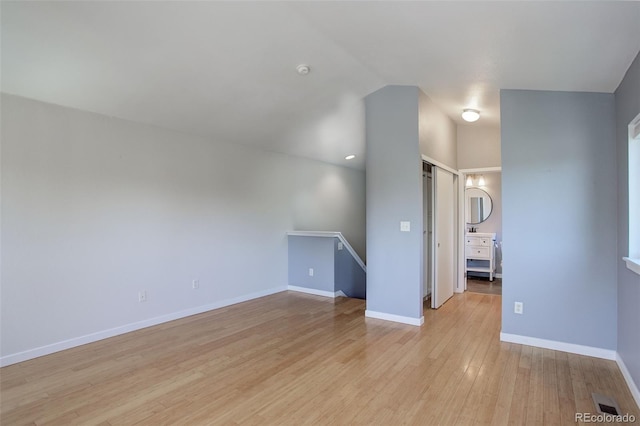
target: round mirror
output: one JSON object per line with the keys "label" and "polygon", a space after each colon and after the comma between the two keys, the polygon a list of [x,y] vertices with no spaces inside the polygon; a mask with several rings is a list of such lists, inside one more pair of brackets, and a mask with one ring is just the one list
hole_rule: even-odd
{"label": "round mirror", "polygon": [[469,224],[478,224],[485,221],[490,215],[492,211],[492,200],[488,193],[479,188],[465,188],[466,212],[466,222]]}

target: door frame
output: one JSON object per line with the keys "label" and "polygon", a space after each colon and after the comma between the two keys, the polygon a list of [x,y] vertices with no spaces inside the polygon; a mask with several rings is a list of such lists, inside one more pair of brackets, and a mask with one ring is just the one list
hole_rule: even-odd
{"label": "door frame", "polygon": [[[434,166],[423,161],[423,192],[423,210],[422,214],[423,218],[422,265],[422,278],[423,282],[422,289],[422,297],[424,302],[428,294],[432,291],[431,287],[434,273],[433,266],[433,257],[431,240],[433,237],[433,230],[432,228],[434,220],[433,215],[429,218],[429,212],[433,204],[433,174]],[[427,171],[425,165],[428,165],[431,172]]]}
{"label": "door frame", "polygon": [[463,283],[463,291],[466,291],[467,287],[467,283],[465,275],[465,268],[466,258],[464,248],[464,239],[466,232],[466,205],[464,192],[466,188],[465,186],[467,175],[472,174],[496,172],[502,173],[502,166],[496,166],[494,167],[474,168],[460,169],[459,171],[460,175],[458,180],[459,184],[459,227],[459,233],[461,237],[458,253],[459,258],[458,263],[459,267],[458,272],[458,278],[460,283]]}
{"label": "door frame", "polygon": [[421,157],[423,162],[429,163],[434,166],[439,167],[453,174],[454,176],[454,190],[457,186],[457,206],[454,207],[458,210],[457,219],[454,223],[454,253],[459,253],[454,258],[455,269],[457,270],[457,274],[454,274],[455,278],[454,287],[454,293],[461,293],[465,291],[466,283],[464,279],[464,229],[465,225],[464,218],[464,208],[462,208],[464,201],[464,183],[460,171],[456,170],[437,160],[422,154]]}

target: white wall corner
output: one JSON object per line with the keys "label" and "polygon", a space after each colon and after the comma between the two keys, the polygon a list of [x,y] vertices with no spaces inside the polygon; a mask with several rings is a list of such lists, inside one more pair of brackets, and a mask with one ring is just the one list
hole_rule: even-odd
{"label": "white wall corner", "polygon": [[622,358],[620,356],[616,351],[616,357],[615,359],[617,364],[620,369],[623,376],[636,403],[640,408],[640,390],[637,385],[634,381]]}
{"label": "white wall corner", "polygon": [[419,318],[409,317],[391,314],[369,310],[365,310],[365,317],[372,318],[401,323],[417,326],[422,326],[424,323],[424,315]]}
{"label": "white wall corner", "polygon": [[616,351],[608,349],[594,347],[556,341],[512,334],[500,332],[500,340],[504,342],[514,343],[554,350],[582,355],[611,360],[616,360]]}
{"label": "white wall corner", "polygon": [[229,299],[218,301],[213,303],[184,310],[113,328],[73,338],[55,343],[0,357],[0,367],[6,366],[36,358],[112,337],[160,324],[232,305],[266,296],[287,290],[286,286],[280,286],[249,294]]}

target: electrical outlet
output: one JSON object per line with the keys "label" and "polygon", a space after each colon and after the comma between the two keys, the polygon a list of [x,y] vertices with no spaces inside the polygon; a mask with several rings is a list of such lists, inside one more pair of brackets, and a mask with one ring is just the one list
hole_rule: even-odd
{"label": "electrical outlet", "polygon": [[146,302],[147,298],[147,294],[146,291],[139,291],[138,298],[139,302]]}
{"label": "electrical outlet", "polygon": [[198,279],[192,281],[192,288],[195,289],[199,289],[200,285],[200,283]]}
{"label": "electrical outlet", "polygon": [[523,302],[515,302],[514,305],[514,313],[519,314],[523,314]]}
{"label": "electrical outlet", "polygon": [[343,244],[342,242],[338,242],[337,249],[339,250],[343,250]]}
{"label": "electrical outlet", "polygon": [[401,221],[400,224],[400,231],[403,232],[410,232],[411,228],[410,227],[410,221]]}
{"label": "electrical outlet", "polygon": [[309,276],[313,277],[314,275],[314,270],[313,268],[309,268]]}

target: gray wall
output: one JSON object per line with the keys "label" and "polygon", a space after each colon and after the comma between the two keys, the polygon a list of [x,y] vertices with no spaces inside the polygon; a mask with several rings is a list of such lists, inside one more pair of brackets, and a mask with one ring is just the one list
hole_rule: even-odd
{"label": "gray wall", "polygon": [[[606,349],[616,349],[616,323],[617,313],[616,268],[618,264],[616,231],[617,213],[617,191],[615,141],[615,107],[613,94],[552,92],[503,90],[501,94],[503,220],[504,246],[502,332]],[[524,302],[524,315],[513,314],[514,301]]]}
{"label": "gray wall", "polygon": [[640,111],[640,54],[635,59],[615,93],[616,103],[616,119],[618,174],[617,178],[618,188],[618,247],[616,260],[618,276],[618,352],[627,367],[637,386],[640,386],[640,276],[627,269],[621,258],[628,255],[629,230],[628,189],[628,125],[631,121]]}
{"label": "gray wall", "polygon": [[457,133],[456,124],[447,115],[443,113],[425,93],[419,90],[419,137],[420,153],[438,161],[454,169],[458,169],[457,156]]}
{"label": "gray wall", "polygon": [[349,297],[364,299],[366,298],[366,273],[360,265],[346,248],[340,250],[338,245],[339,243],[339,238],[334,238],[335,268],[335,291],[343,291]]}
{"label": "gray wall", "polygon": [[[365,173],[345,168],[308,160],[300,160],[291,158],[289,174],[295,177],[295,182],[290,182],[295,188],[291,201],[291,213],[295,230],[324,231],[340,231],[364,262],[366,262],[365,194]],[[313,168],[309,169],[309,163],[323,170],[321,176],[312,172]]]}
{"label": "gray wall", "polygon": [[[364,173],[314,161],[256,150],[2,94],[1,223],[1,337],[2,356],[197,307],[285,287],[287,283],[287,230],[340,230],[360,253],[364,254]],[[139,304],[137,291],[147,290],[148,301]],[[200,290],[191,289],[191,280],[200,279]]]}
{"label": "gray wall", "polygon": [[[367,154],[366,160],[367,250],[367,310],[415,318],[422,317],[422,168],[419,146],[418,124],[419,92],[418,87],[396,86],[387,86],[365,98]],[[400,221],[411,221],[411,232],[400,232]]]}
{"label": "gray wall", "polygon": [[[289,285],[321,290],[331,292],[335,292],[335,271],[334,238],[316,237],[288,236],[288,267]],[[313,276],[309,275],[309,268],[313,268]]]}
{"label": "gray wall", "polygon": [[[288,267],[289,275],[289,285],[325,291],[333,293],[342,290],[346,296],[364,299],[366,295],[366,274],[364,270],[346,247],[339,248],[340,239],[336,238],[304,236],[296,236],[290,235],[288,242],[289,263]],[[309,268],[314,268],[314,276],[309,276]]]}
{"label": "gray wall", "polygon": [[464,169],[490,167],[497,167],[501,165],[501,149],[500,126],[486,126],[476,122],[471,124],[461,124],[457,125],[457,164],[459,169]]}

